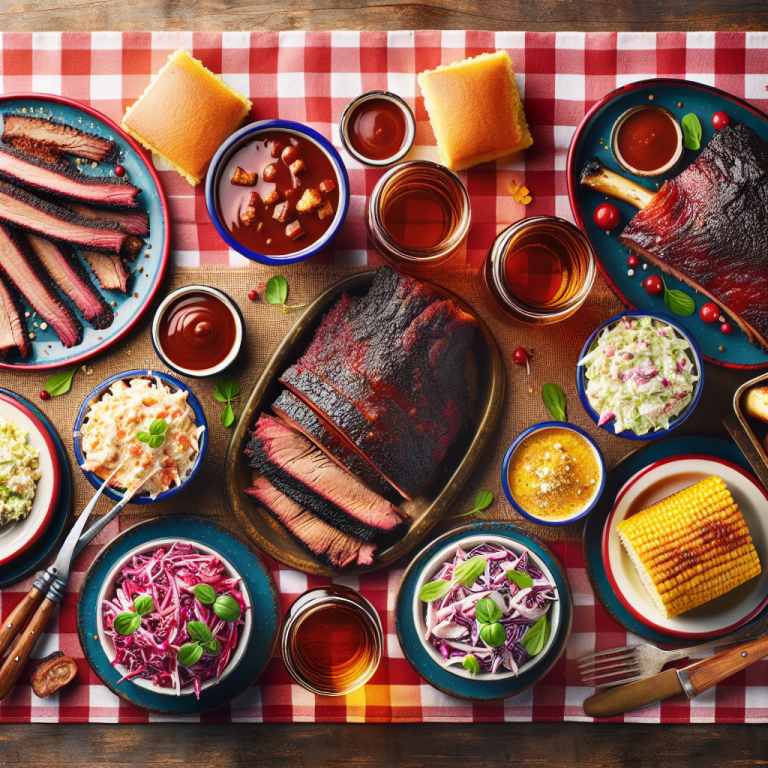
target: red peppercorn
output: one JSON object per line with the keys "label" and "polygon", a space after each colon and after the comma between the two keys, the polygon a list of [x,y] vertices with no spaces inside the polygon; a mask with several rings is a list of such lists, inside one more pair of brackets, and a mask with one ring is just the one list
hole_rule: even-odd
{"label": "red peppercorn", "polygon": [[720,313],[719,307],[713,302],[708,302],[701,307],[699,313],[701,319],[706,323],[714,323],[719,319]]}
{"label": "red peppercorn", "polygon": [[633,268],[639,265],[639,258],[635,255],[630,255],[628,258],[627,262],[629,267]]}
{"label": "red peppercorn", "polygon": [[729,120],[729,116],[724,111],[719,111],[714,113],[712,117],[712,123],[714,128],[719,131],[728,126],[730,121]]}
{"label": "red peppercorn", "polygon": [[515,349],[513,353],[513,360],[516,364],[520,365],[524,365],[528,360],[529,354],[525,349],[520,347]]}
{"label": "red peppercorn", "polygon": [[248,298],[252,301],[256,301],[258,297],[258,294],[256,290],[250,290],[248,294]]}
{"label": "red peppercorn", "polygon": [[662,279],[657,275],[651,275],[646,280],[644,284],[644,288],[649,295],[658,296],[664,292],[664,285]]}
{"label": "red peppercorn", "polygon": [[43,389],[40,393],[40,398],[45,401],[49,400],[51,397],[50,393]]}
{"label": "red peppercorn", "polygon": [[729,322],[726,322],[722,323],[721,328],[720,328],[722,333],[728,335],[732,333],[733,331],[733,325]]}
{"label": "red peppercorn", "polygon": [[120,177],[124,176],[126,172],[123,166],[119,165],[117,165],[114,170],[116,176]]}

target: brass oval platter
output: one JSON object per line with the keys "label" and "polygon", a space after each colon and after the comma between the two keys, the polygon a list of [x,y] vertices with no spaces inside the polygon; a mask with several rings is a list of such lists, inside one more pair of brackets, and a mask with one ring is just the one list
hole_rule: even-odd
{"label": "brass oval platter", "polygon": [[[253,472],[244,453],[252,429],[261,411],[267,412],[283,387],[278,380],[283,371],[300,357],[311,341],[324,315],[344,292],[360,296],[370,289],[375,270],[350,275],[329,287],[308,306],[276,350],[243,407],[227,448],[225,463],[225,490],[228,504],[248,540],[269,556],[287,566],[313,575],[332,576],[340,573],[332,567],[319,562],[307,552],[264,510],[244,492],[252,484]],[[455,295],[438,285],[427,283],[437,294],[451,299],[476,320],[478,327],[467,365],[472,406],[468,427],[461,433],[440,466],[440,476],[427,485],[414,500],[399,505],[410,515],[410,526],[403,537],[378,551],[374,564],[366,566],[352,565],[344,569],[345,574],[369,572],[389,565],[415,547],[439,520],[458,495],[484,451],[496,425],[502,406],[505,383],[505,372],[499,347],[485,324],[474,311]]]}

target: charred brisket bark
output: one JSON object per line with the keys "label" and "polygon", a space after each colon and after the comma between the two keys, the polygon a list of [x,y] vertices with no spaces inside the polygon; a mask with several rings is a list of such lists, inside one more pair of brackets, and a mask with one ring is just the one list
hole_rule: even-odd
{"label": "charred brisket bark", "polygon": [[14,114],[3,114],[4,128],[2,138],[6,143],[14,143],[25,138],[38,143],[53,145],[61,152],[100,162],[109,159],[116,151],[117,147],[113,142],[103,137],[84,132],[67,124],[59,123],[44,119]]}
{"label": "charred brisket bark", "polygon": [[44,698],[50,695],[73,680],[77,673],[77,667],[75,662],[61,651],[56,651],[41,660],[34,666],[31,676],[31,686],[36,696]]}
{"label": "charred brisket bark", "polygon": [[77,214],[85,218],[116,222],[122,230],[129,234],[141,237],[148,236],[150,231],[149,222],[149,217],[146,213],[138,211],[126,211],[110,209],[96,209],[80,203],[71,203],[69,207]]}
{"label": "charred brisket bark", "polygon": [[14,349],[18,350],[18,354],[24,359],[30,354],[32,347],[24,317],[24,310],[21,297],[13,284],[4,277],[0,270],[0,353],[5,356]]}
{"label": "charred brisket bark", "polygon": [[3,274],[25,298],[31,307],[43,321],[47,322],[58,336],[64,346],[68,348],[75,346],[81,342],[83,337],[83,326],[70,308],[61,299],[52,280],[40,263],[21,234],[9,227],[0,224],[0,270]]}

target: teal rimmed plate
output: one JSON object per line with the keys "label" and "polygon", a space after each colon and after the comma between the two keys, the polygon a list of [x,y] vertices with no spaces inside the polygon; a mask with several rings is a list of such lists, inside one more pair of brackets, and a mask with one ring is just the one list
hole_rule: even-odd
{"label": "teal rimmed plate", "polygon": [[[78,635],[86,659],[100,680],[114,693],[133,706],[155,713],[177,715],[191,715],[223,706],[246,690],[261,674],[274,653],[280,626],[279,600],[272,576],[258,554],[223,527],[210,521],[197,518],[172,516],[144,521],[121,533],[101,551],[87,571],[78,603],[77,619]],[[246,651],[233,673],[202,692],[199,702],[194,695],[172,696],[141,688],[127,680],[118,684],[121,675],[110,663],[98,639],[97,624],[98,596],[105,578],[112,568],[129,552],[145,543],[164,538],[173,538],[203,544],[221,553],[242,577],[250,596],[253,615],[253,626]]]}
{"label": "teal rimmed plate", "polygon": [[[630,250],[618,242],[618,235],[638,210],[627,203],[612,199],[622,215],[619,227],[608,235],[593,221],[594,210],[607,199],[605,195],[579,186],[579,175],[587,159],[596,156],[608,168],[654,191],[666,180],[677,176],[699,156],[700,151],[684,150],[682,158],[670,171],[653,178],[634,177],[620,168],[609,147],[611,131],[616,120],[628,109],[641,103],[667,107],[679,121],[685,114],[694,113],[699,117],[702,127],[701,150],[705,147],[716,132],[710,119],[718,110],[727,113],[732,123],[743,122],[750,126],[764,139],[768,140],[768,116],[745,101],[722,90],[696,82],[672,79],[653,79],[630,83],[606,95],[589,110],[573,135],[567,156],[567,175],[569,198],[575,221],[589,239],[595,251],[598,267],[614,293],[632,309],[655,312],[668,312],[662,298],[648,295],[640,283],[650,274],[659,274],[660,270],[649,263],[647,271],[638,266],[630,277],[627,262]],[[686,317],[676,316],[675,320],[694,336],[705,358],[718,365],[741,369],[768,368],[768,352],[751,345],[745,333],[733,322],[734,332],[726,336],[720,330],[720,323],[705,324],[697,312],[708,299],[671,275],[664,273],[668,289],[680,289],[695,299],[697,311]]]}
{"label": "teal rimmed plate", "polygon": [[[571,630],[573,611],[572,597],[564,570],[553,553],[541,539],[517,526],[508,523],[480,522],[450,531],[436,539],[421,551],[407,568],[399,587],[395,612],[396,632],[405,657],[416,673],[432,686],[449,695],[479,701],[502,699],[518,695],[537,683],[552,669],[564,650]],[[413,606],[416,591],[421,573],[432,558],[448,545],[483,534],[510,539],[527,547],[545,563],[554,578],[560,600],[561,611],[557,636],[550,646],[545,657],[517,677],[511,676],[496,680],[465,679],[444,668],[431,657],[419,638],[424,628],[416,625]]]}
{"label": "teal rimmed plate", "polygon": [[659,631],[640,621],[618,596],[611,583],[611,577],[606,570],[603,552],[603,534],[606,522],[622,489],[637,473],[663,460],[689,454],[711,457],[735,464],[751,477],[753,476],[749,463],[736,445],[714,438],[697,436],[672,438],[653,443],[646,449],[632,453],[616,466],[609,475],[601,499],[588,517],[584,529],[582,545],[587,572],[591,583],[599,599],[610,615],[631,632],[659,643],[684,645],[725,636],[761,619],[768,614],[768,607],[764,607],[747,622],[720,632],[713,631],[703,636],[687,636]]}
{"label": "teal rimmed plate", "polygon": [[165,196],[155,169],[136,142],[115,123],[103,114],[75,101],[60,96],[30,93],[0,95],[0,113],[39,117],[69,124],[84,131],[106,137],[119,145],[119,156],[94,168],[87,161],[77,166],[83,173],[93,176],[108,176],[118,163],[125,168],[127,178],[142,190],[138,196],[139,210],[149,213],[150,235],[144,238],[146,244],[135,262],[127,267],[132,274],[128,281],[126,293],[101,289],[89,266],[83,261],[84,268],[101,294],[113,306],[115,317],[110,328],[99,330],[92,328],[77,309],[73,310],[84,326],[83,341],[75,347],[65,348],[51,328],[33,327],[31,317],[28,322],[29,330],[35,333],[31,354],[26,360],[15,354],[0,361],[0,368],[40,370],[80,364],[105,350],[127,335],[141,319],[161,285],[167,267],[169,251],[169,215]]}

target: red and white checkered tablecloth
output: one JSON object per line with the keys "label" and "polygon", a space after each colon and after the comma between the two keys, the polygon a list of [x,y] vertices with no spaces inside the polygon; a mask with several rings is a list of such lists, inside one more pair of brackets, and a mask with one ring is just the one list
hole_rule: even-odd
{"label": "red and white checkered tablecloth", "polygon": [[[486,51],[504,48],[511,54],[535,145],[522,155],[461,173],[472,200],[473,220],[466,251],[454,261],[477,265],[497,232],[523,215],[554,214],[570,219],[564,161],[571,135],[587,109],[607,92],[630,81],[657,76],[685,78],[718,86],[768,111],[768,33],[544,33],[459,31],[337,32],[8,33],[0,35],[0,92],[41,92],[59,94],[87,103],[119,122],[125,108],[138,97],[172,51],[183,46],[253,101],[253,119],[276,117],[304,121],[334,141],[349,169],[352,196],[347,222],[332,246],[316,258],[320,263],[363,264],[377,261],[367,242],[363,218],[366,199],[382,171],[364,169],[341,150],[336,123],[349,99],[369,89],[385,89],[398,93],[413,106],[417,122],[415,156],[436,159],[434,140],[415,78],[418,72]],[[334,581],[356,588],[374,604],[385,622],[385,656],[371,684],[342,699],[313,696],[291,682],[279,658],[273,660],[257,685],[223,709],[199,717],[204,721],[324,721],[345,722],[586,720],[580,705],[592,690],[580,686],[575,660],[586,652],[639,641],[615,622],[595,599],[586,576],[579,543],[551,545],[568,572],[575,602],[573,632],[564,656],[542,682],[520,696],[493,704],[474,704],[439,693],[413,673],[398,646],[392,613],[401,571],[394,569],[359,577],[338,576]],[[162,719],[128,707],[100,683],[83,658],[76,633],[76,595],[89,561],[117,529],[115,522],[78,559],[68,595],[35,652],[38,658],[60,648],[78,661],[78,681],[45,700],[37,699],[24,679],[0,706],[0,721],[141,722]],[[691,702],[677,698],[618,719],[633,722],[768,722],[768,661],[763,660]],[[158,167],[172,216],[172,257],[176,265],[244,265],[247,261],[224,246],[208,219],[201,187],[194,190],[171,170]],[[271,563],[284,611],[299,593],[323,581]],[[31,580],[0,592],[0,611],[5,618],[32,584]],[[534,201],[526,208],[512,200],[507,188],[512,179],[531,188]]]}

